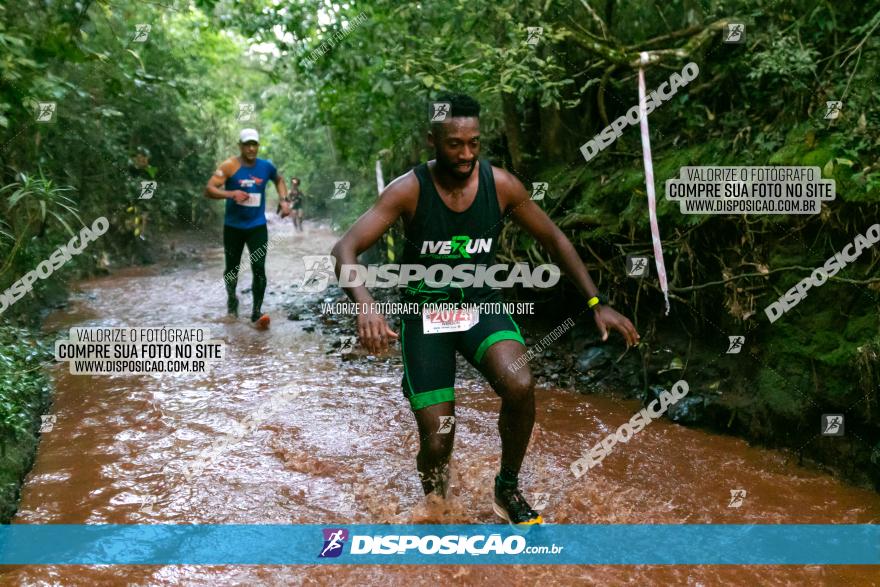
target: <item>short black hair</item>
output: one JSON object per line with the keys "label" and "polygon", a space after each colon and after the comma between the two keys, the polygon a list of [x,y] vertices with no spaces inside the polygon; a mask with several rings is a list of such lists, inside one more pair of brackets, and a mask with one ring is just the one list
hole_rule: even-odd
{"label": "short black hair", "polygon": [[481,107],[479,103],[473,98],[464,94],[455,94],[445,93],[437,96],[432,102],[446,102],[450,103],[450,115],[453,117],[475,117],[479,118]]}
{"label": "short black hair", "polygon": [[[437,96],[431,103],[431,107],[429,112],[429,116],[433,116],[433,104],[439,102],[446,102],[450,104],[449,117],[474,117],[479,118],[481,108],[479,102],[467,95],[463,94],[457,94],[445,93]],[[442,137],[443,122],[436,121],[431,123],[431,129],[435,136]]]}

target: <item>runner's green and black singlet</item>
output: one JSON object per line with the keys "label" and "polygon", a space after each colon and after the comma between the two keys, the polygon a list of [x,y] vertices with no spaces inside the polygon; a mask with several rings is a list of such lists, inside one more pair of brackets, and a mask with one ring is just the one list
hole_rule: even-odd
{"label": "runner's green and black singlet", "polygon": [[[426,163],[422,163],[413,170],[419,181],[419,196],[415,215],[406,227],[404,250],[401,263],[424,265],[428,275],[432,265],[447,265],[454,267],[464,264],[491,266],[495,263],[495,254],[502,225],[502,221],[491,164],[485,160],[480,160],[478,188],[474,201],[466,211],[454,212],[440,198]],[[500,291],[484,285],[464,288],[451,284],[444,287],[428,287],[423,279],[404,288],[401,296],[402,302],[431,303],[475,303],[501,301]],[[442,277],[438,270],[434,279],[439,281]]]}
{"label": "runner's green and black singlet", "polygon": [[[423,265],[429,269],[432,265],[447,264],[454,268],[464,264],[492,266],[495,262],[495,254],[502,223],[491,163],[480,160],[478,189],[473,204],[464,212],[454,212],[441,200],[425,163],[413,169],[420,183],[419,199],[413,220],[407,225],[405,247],[401,263]],[[518,326],[508,313],[494,310],[480,310],[478,322],[464,331],[425,334],[422,316],[402,316],[400,333],[403,364],[402,391],[414,411],[437,404],[453,401],[457,351],[476,368],[483,363],[492,345],[509,339],[525,345]],[[422,280],[407,287],[401,295],[402,301],[420,303],[465,303],[472,304],[501,302],[500,290],[483,285],[461,289],[451,284],[441,288],[430,288]],[[431,278],[436,281],[446,278],[438,275]]]}

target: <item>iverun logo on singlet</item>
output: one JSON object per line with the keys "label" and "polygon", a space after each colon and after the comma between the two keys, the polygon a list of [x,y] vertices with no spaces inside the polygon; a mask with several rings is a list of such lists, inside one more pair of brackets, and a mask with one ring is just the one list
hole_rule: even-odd
{"label": "iverun logo on singlet", "polygon": [[420,256],[448,259],[457,258],[470,258],[472,254],[487,253],[491,252],[492,239],[472,239],[468,236],[453,236],[451,240],[447,241],[424,241],[421,249]]}

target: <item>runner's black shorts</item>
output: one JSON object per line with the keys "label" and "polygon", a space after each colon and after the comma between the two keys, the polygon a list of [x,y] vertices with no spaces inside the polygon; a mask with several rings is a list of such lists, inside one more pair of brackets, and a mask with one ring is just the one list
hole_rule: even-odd
{"label": "runner's black shorts", "polygon": [[503,340],[514,340],[525,345],[520,329],[508,313],[488,313],[480,312],[478,323],[467,331],[424,334],[421,317],[401,319],[401,345],[404,370],[402,381],[403,394],[410,402],[411,407],[414,411],[433,405],[454,400],[454,383],[456,371],[456,350],[474,367],[479,368],[490,345]]}

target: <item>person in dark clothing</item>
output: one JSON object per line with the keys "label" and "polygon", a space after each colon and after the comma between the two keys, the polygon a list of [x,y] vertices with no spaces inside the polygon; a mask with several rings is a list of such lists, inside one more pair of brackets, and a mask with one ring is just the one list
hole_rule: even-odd
{"label": "person in dark clothing", "polygon": [[[584,304],[591,309],[597,328],[605,341],[610,328],[619,332],[630,346],[638,344],[639,335],[630,321],[600,300],[597,288],[571,242],[530,197],[518,178],[480,158],[480,105],[469,96],[439,96],[436,101],[451,104],[445,120],[433,122],[427,139],[436,157],[391,182],[370,210],[361,216],[332,249],[338,277],[343,266],[356,264],[358,255],[372,246],[399,217],[404,219],[406,241],[402,264],[423,264],[427,275],[432,264],[492,266],[503,221],[510,217],[539,241],[568,275],[584,297]],[[402,389],[412,408],[420,434],[420,449],[416,460],[421,482],[426,495],[433,492],[445,497],[448,481],[448,466],[455,431],[454,406],[455,352],[459,352],[484,375],[502,401],[498,425],[502,444],[500,473],[495,478],[494,512],[514,524],[542,524],[542,517],[529,506],[518,487],[518,475],[528,446],[535,417],[534,380],[527,363],[516,370],[509,369],[526,351],[520,330],[509,314],[479,314],[477,321],[465,311],[456,318],[469,322],[441,332],[430,332],[428,316],[403,317],[400,336],[389,328],[383,316],[370,310],[357,315],[359,341],[371,352],[380,353],[394,339],[400,338],[403,361]],[[402,301],[459,303],[490,302],[501,299],[498,291],[483,285],[476,287],[429,287],[422,279],[404,290]],[[342,287],[350,299],[369,308],[373,300],[365,285]]]}

